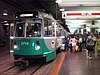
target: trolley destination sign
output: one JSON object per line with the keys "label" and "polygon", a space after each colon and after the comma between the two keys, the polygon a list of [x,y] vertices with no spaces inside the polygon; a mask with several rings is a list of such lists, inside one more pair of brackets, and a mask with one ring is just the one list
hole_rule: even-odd
{"label": "trolley destination sign", "polygon": [[15,15],[15,17],[16,19],[21,18],[34,18],[39,17],[39,13],[36,11],[25,11],[21,12],[17,12]]}
{"label": "trolley destination sign", "polygon": [[20,14],[20,17],[29,17],[33,16],[33,14]]}

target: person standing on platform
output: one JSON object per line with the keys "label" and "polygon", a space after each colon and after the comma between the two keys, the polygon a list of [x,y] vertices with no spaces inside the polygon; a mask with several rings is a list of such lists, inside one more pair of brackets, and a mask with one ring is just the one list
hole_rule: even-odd
{"label": "person standing on platform", "polygon": [[77,42],[76,36],[73,35],[71,41],[70,39],[70,44],[72,44],[72,52],[76,52],[76,48]]}
{"label": "person standing on platform", "polygon": [[63,49],[68,50],[68,37],[65,36],[65,48]]}
{"label": "person standing on platform", "polygon": [[71,53],[72,51],[72,36],[74,35],[69,35],[69,43],[68,46]]}
{"label": "person standing on platform", "polygon": [[82,52],[82,36],[80,34],[79,39],[78,43],[79,41],[79,52]]}
{"label": "person standing on platform", "polygon": [[92,59],[94,49],[95,45],[96,38],[92,32],[87,38],[86,44],[86,48],[88,51],[88,58],[91,59]]}

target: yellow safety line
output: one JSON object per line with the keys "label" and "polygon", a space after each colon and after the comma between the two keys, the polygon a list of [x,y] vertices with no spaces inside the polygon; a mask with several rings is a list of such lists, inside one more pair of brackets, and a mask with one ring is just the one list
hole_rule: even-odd
{"label": "yellow safety line", "polygon": [[60,69],[65,57],[67,52],[62,52],[61,57],[60,55],[60,59],[59,57],[56,63],[55,63],[50,72],[48,75],[58,75]]}

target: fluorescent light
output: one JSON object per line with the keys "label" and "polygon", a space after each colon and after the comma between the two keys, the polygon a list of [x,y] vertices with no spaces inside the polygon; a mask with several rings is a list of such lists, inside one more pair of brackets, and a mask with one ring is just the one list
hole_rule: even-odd
{"label": "fluorescent light", "polygon": [[4,16],[9,15],[7,13],[3,13]]}
{"label": "fluorescent light", "polygon": [[3,15],[6,16],[8,15],[7,10],[4,10]]}
{"label": "fluorescent light", "polygon": [[58,3],[62,3],[62,0],[57,0],[54,2]]}
{"label": "fluorescent light", "polygon": [[10,39],[14,39],[14,37],[12,36],[10,36]]}
{"label": "fluorescent light", "polygon": [[7,24],[3,24],[5,25],[9,25],[9,23],[5,23]]}
{"label": "fluorescent light", "polygon": [[60,11],[64,11],[66,9],[61,8],[63,9],[60,9]]}
{"label": "fluorescent light", "polygon": [[4,22],[6,23],[8,21],[5,20]]}

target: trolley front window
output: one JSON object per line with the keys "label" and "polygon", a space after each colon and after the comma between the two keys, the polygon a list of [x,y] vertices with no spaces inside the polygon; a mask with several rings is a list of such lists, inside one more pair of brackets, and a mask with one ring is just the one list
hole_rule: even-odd
{"label": "trolley front window", "polygon": [[26,27],[27,25],[26,30],[26,36],[29,37],[40,37],[41,35],[41,20],[36,20],[32,21],[28,21]]}
{"label": "trolley front window", "polygon": [[16,31],[15,36],[18,37],[24,37],[24,29],[25,31],[24,23],[17,23],[16,26]]}
{"label": "trolley front window", "polygon": [[16,28],[14,29],[16,29],[15,34],[16,37],[40,37],[41,35],[41,20],[39,19],[35,19],[31,20],[27,20],[22,22],[21,20],[21,22],[17,22],[16,24]]}

